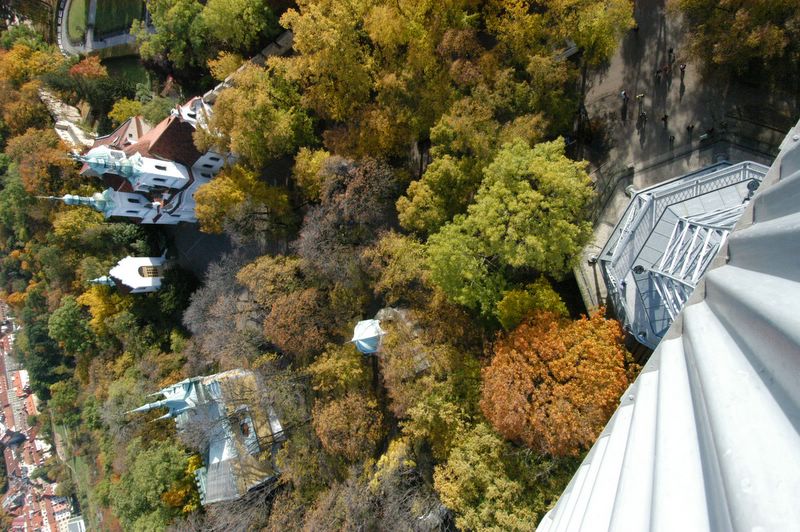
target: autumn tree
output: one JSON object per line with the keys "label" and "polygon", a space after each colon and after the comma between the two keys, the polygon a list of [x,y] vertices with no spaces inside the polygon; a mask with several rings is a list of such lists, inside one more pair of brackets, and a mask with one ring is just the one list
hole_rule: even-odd
{"label": "autumn tree", "polygon": [[92,55],[84,58],[74,65],[69,70],[69,74],[75,77],[89,79],[100,79],[108,76],[107,68],[101,63],[100,57],[96,55]]}
{"label": "autumn tree", "polygon": [[412,237],[403,235],[393,231],[389,231],[382,234],[379,240],[372,246],[362,252],[362,263],[365,270],[372,278],[372,284],[375,295],[381,296],[387,305],[395,305],[402,302],[422,305],[430,300],[432,287],[429,271],[426,267],[424,245]]}
{"label": "autumn tree", "polygon": [[383,419],[376,400],[362,393],[352,392],[339,399],[334,399],[328,402],[318,403],[313,412],[313,422],[316,433],[326,451],[335,455],[339,455],[352,462],[359,461],[372,455],[383,436]]}
{"label": "autumn tree", "polygon": [[2,107],[2,119],[9,135],[23,135],[29,128],[42,128],[50,124],[52,120],[46,107],[39,98],[39,91],[42,85],[37,79],[24,83],[17,91],[1,81],[4,93],[0,98],[0,107]]}
{"label": "autumn tree", "polygon": [[240,55],[233,53],[222,51],[221,50],[215,59],[209,59],[207,64],[212,75],[217,81],[222,81],[239,68],[243,64],[244,60]]}
{"label": "autumn tree", "polygon": [[624,33],[633,27],[635,23],[633,19],[633,3],[629,0],[609,0],[605,1],[591,0],[578,1],[577,6],[558,0],[551,2],[551,20],[559,20],[563,34],[572,38],[582,51],[582,61],[589,66],[595,66],[610,60],[617,48]]}
{"label": "autumn tree", "polygon": [[253,206],[247,214],[247,218],[268,220],[273,233],[289,225],[291,212],[286,191],[279,187],[270,186],[260,179],[255,172],[239,165],[223,169],[214,179],[199,188],[195,196],[197,216],[203,231],[213,233],[222,232],[224,222],[234,209],[245,203]]}
{"label": "autumn tree", "polygon": [[295,181],[302,191],[305,197],[312,201],[319,201],[324,179],[324,168],[327,160],[331,154],[325,150],[313,150],[303,146],[298,152],[295,157],[295,165],[292,173]]}
{"label": "autumn tree", "polygon": [[271,309],[278,297],[306,288],[302,267],[302,260],[296,257],[264,255],[242,267],[236,275],[236,279],[240,284],[248,289],[254,301],[265,309]]}
{"label": "autumn tree", "polygon": [[352,466],[346,480],[335,483],[318,497],[313,506],[305,515],[304,526],[306,530],[393,530],[405,532],[415,530],[443,530],[449,513],[437,499],[418,466],[412,443],[406,438],[394,439],[375,465],[362,471]]}
{"label": "autumn tree", "polygon": [[237,274],[248,261],[248,257],[238,254],[224,256],[209,265],[205,277],[205,283],[192,294],[190,303],[183,315],[183,323],[193,335],[192,340],[199,356],[193,357],[198,371],[204,371],[208,364],[222,364],[229,367],[240,366],[262,354],[266,345],[261,330],[266,311],[246,293],[244,286],[237,282]]}
{"label": "autumn tree", "polygon": [[530,530],[540,519],[566,486],[577,464],[570,460],[556,460],[519,453],[499,437],[483,422],[459,434],[454,447],[446,461],[435,469],[434,486],[443,503],[456,513],[455,521],[458,528],[464,530],[498,530],[519,531]]}
{"label": "autumn tree", "polygon": [[77,175],[74,162],[67,156],[69,150],[63,142],[52,129],[28,129],[23,135],[10,139],[6,152],[18,165],[19,173],[26,190],[33,194],[49,194],[56,195],[70,186]]}
{"label": "autumn tree", "polygon": [[232,151],[241,157],[243,162],[254,169],[262,169],[269,161],[294,153],[298,147],[313,141],[312,120],[300,104],[300,94],[295,84],[287,79],[281,67],[273,65],[266,68],[249,63],[231,78],[232,86],[221,93],[215,102],[214,111],[204,128],[199,128],[195,134],[195,142],[201,151],[214,147],[223,151]]}
{"label": "autumn tree", "polygon": [[25,38],[14,43],[10,50],[0,52],[0,79],[7,80],[16,88],[33,79],[46,73],[55,71],[63,64],[64,58],[56,48],[44,45],[41,41],[34,42]]}
{"label": "autumn tree", "polygon": [[448,74],[435,50],[441,37],[449,27],[463,25],[467,14],[464,2],[438,3],[406,1],[397,2],[344,2],[340,0],[327,0],[323,2],[300,1],[296,9],[289,9],[281,18],[281,24],[293,31],[295,55],[287,60],[288,74],[303,86],[303,103],[325,119],[341,123],[343,127],[331,127],[325,134],[327,146],[333,151],[354,156],[403,154],[412,143],[424,137],[426,131],[446,108],[452,96]]}
{"label": "autumn tree", "polygon": [[283,351],[299,357],[300,361],[309,361],[311,357],[323,351],[326,344],[334,338],[337,320],[328,307],[326,294],[315,288],[308,288],[277,297],[264,323],[263,333],[266,338]]}
{"label": "autumn tree", "polygon": [[487,168],[480,188],[466,215],[458,215],[438,233],[431,236],[428,243],[429,262],[433,280],[456,302],[471,308],[480,308],[485,315],[493,314],[498,297],[508,286],[507,271],[526,269],[560,276],[568,272],[591,233],[591,226],[585,219],[585,209],[592,195],[589,179],[585,171],[585,163],[572,161],[564,156],[564,141],[560,139],[552,142],[542,143],[533,148],[520,141],[506,145]]}
{"label": "autumn tree", "polygon": [[522,443],[538,452],[554,456],[576,456],[592,444],[614,410],[628,383],[625,367],[625,353],[621,328],[617,321],[606,319],[601,311],[588,318],[584,317],[576,321],[568,321],[549,312],[537,313],[506,336],[497,339],[491,364],[483,370],[482,409],[487,418],[504,437]]}
{"label": "autumn tree", "polygon": [[337,398],[342,397],[349,391],[357,392],[368,389],[369,383],[369,374],[362,356],[355,348],[352,343],[342,345],[330,344],[326,347],[325,352],[316,359],[308,368],[312,378],[312,387],[321,397],[330,398]]}
{"label": "autumn tree", "polygon": [[372,159],[356,162],[333,156],[326,164],[320,205],[313,207],[305,217],[299,238],[295,244],[298,254],[305,259],[310,267],[328,279],[339,281],[347,280],[358,266],[359,254],[364,245],[369,244],[376,236],[381,227],[386,225],[391,216],[391,206],[397,191],[397,182],[394,171],[387,164]]}
{"label": "autumn tree", "polygon": [[676,2],[689,24],[693,55],[711,65],[729,69],[741,74],[753,67],[778,67],[782,69],[796,62],[800,51],[800,5],[791,0],[736,0],[725,2],[723,6],[713,0],[680,0]]}
{"label": "autumn tree", "polygon": [[123,98],[114,103],[112,110],[108,113],[108,117],[116,124],[121,124],[130,118],[141,114],[142,112],[143,105],[140,101]]}

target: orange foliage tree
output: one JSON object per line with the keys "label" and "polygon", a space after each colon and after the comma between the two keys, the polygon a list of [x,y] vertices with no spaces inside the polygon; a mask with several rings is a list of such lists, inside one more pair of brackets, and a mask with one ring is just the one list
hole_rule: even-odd
{"label": "orange foliage tree", "polygon": [[555,456],[576,456],[593,442],[616,407],[620,396],[628,386],[622,330],[616,321],[606,319],[602,310],[589,317],[572,322],[549,312],[540,312],[497,341],[494,347],[494,357],[490,365],[483,370],[481,408],[496,430],[508,439],[522,443],[540,452]]}
{"label": "orange foliage tree", "polygon": [[69,74],[73,76],[86,78],[87,79],[100,79],[108,76],[108,72],[105,66],[101,62],[99,56],[89,56],[72,66],[69,70]]}
{"label": "orange foliage tree", "polygon": [[340,455],[352,462],[369,457],[373,452],[383,436],[383,419],[376,400],[357,392],[350,392],[341,399],[335,399],[326,403],[318,403],[313,412],[313,424],[316,432],[325,450],[332,454]]}
{"label": "orange foliage tree", "polygon": [[69,149],[52,129],[41,130],[30,128],[22,135],[10,139],[6,151],[10,158],[18,164],[20,176],[25,189],[30,193],[49,194],[57,194],[69,187],[77,176],[75,163],[67,156]]}

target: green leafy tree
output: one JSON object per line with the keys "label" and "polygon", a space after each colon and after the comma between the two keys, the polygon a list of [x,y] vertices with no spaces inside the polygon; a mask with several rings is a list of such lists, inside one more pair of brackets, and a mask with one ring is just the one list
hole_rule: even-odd
{"label": "green leafy tree", "polygon": [[134,20],[131,30],[139,45],[139,52],[142,58],[148,60],[168,60],[178,69],[187,69],[193,66],[205,66],[207,47],[206,43],[208,31],[199,15],[203,9],[203,5],[196,0],[153,0],[148,2],[147,7],[151,22],[156,29],[155,33],[149,29],[144,21]]}
{"label": "green leafy tree", "polygon": [[177,103],[177,99],[157,96],[146,103],[143,104],[141,108],[141,113],[146,122],[152,125],[156,125],[170,115],[171,112],[175,107]]}
{"label": "green leafy tree", "polygon": [[80,414],[78,398],[79,394],[77,384],[74,380],[70,380],[60,381],[50,385],[50,392],[51,396],[47,403],[52,413],[54,420],[58,423],[68,427],[74,427],[80,424],[81,419]]}
{"label": "green leafy tree", "polygon": [[73,355],[81,354],[90,349],[92,344],[92,333],[88,326],[88,319],[81,305],[71,296],[65,296],[61,302],[61,306],[52,313],[48,321],[49,336],[60,344],[66,353]]}
{"label": "green leafy tree", "polygon": [[507,330],[513,329],[522,322],[524,318],[536,311],[549,311],[559,316],[568,317],[567,307],[545,277],[541,277],[533,283],[528,285],[524,288],[515,288],[504,293],[502,298],[497,305],[496,315],[502,326]]}
{"label": "green leafy tree", "polygon": [[585,163],[571,161],[564,156],[564,141],[559,139],[530,148],[526,143],[519,141],[505,145],[485,171],[485,176],[474,202],[470,205],[466,216],[460,215],[429,239],[428,250],[433,279],[454,301],[472,308],[479,308],[487,315],[494,313],[497,300],[507,286],[506,271],[525,269],[560,276],[569,271],[582,247],[590,236],[591,226],[583,217],[592,195],[589,179],[585,171]]}
{"label": "green leafy tree", "polygon": [[183,478],[189,455],[173,443],[166,441],[159,441],[147,446],[139,437],[129,443],[126,450],[128,469],[122,476],[119,482],[112,487],[110,496],[114,512],[119,518],[125,529],[137,531],[164,529],[176,511],[163,503],[162,495]]}
{"label": "green leafy tree", "polygon": [[278,29],[277,20],[271,9],[268,0],[208,0],[202,12],[203,23],[208,30],[211,39],[226,49],[245,52],[249,50],[256,44],[277,34]]}

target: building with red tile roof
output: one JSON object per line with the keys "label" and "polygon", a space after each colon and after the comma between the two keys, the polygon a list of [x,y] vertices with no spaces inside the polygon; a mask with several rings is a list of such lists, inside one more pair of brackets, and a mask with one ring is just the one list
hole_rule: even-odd
{"label": "building with red tile roof", "polygon": [[180,222],[196,223],[194,195],[200,186],[208,182],[232,156],[214,152],[200,153],[195,146],[193,136],[198,123],[202,124],[211,111],[210,107],[197,97],[175,108],[172,114],[154,127],[148,128],[141,117],[133,117],[125,122],[109,135],[97,139],[92,147],[83,155],[78,157],[84,164],[81,174],[99,177],[109,188],[91,197],[65,196],[58,199],[69,205],[83,205],[90,206],[102,213],[106,218],[123,219],[137,223],[154,224],[176,224]]}

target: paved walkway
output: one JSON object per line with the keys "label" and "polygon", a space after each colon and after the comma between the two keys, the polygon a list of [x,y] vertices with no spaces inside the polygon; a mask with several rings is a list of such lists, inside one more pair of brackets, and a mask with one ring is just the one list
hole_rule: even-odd
{"label": "paved walkway", "polygon": [[94,27],[96,16],[97,0],[90,0],[87,18],[87,28],[84,42],[77,44],[71,42],[68,35],[67,20],[70,7],[72,0],[60,0],[57,16],[57,39],[59,47],[64,55],[75,56],[106,48],[134,43],[136,38],[127,31],[122,32],[99,39],[94,39]]}
{"label": "paved walkway", "polygon": [[[604,138],[595,140],[595,147],[584,149],[583,156],[591,161],[598,190],[603,198],[596,220],[594,237],[575,272],[586,306],[592,308],[604,303],[606,292],[599,269],[588,265],[585,259],[597,253],[605,243],[628,203],[625,188],[641,189],[723,159],[733,162],[748,160],[769,164],[786,132],[797,118],[797,100],[784,95],[763,94],[758,88],[739,85],[731,87],[719,80],[703,79],[699,64],[688,53],[687,37],[679,14],[667,9],[664,0],[638,0],[635,14],[639,29],[628,32],[607,68],[589,75],[586,108],[591,122],[602,126]],[[671,63],[673,75],[656,77],[656,71]],[[630,98],[626,101],[620,96],[623,89]],[[683,62],[687,65],[682,76],[679,67]],[[640,117],[640,107],[646,114],[646,119]],[[635,96],[644,94],[640,101]]]}

